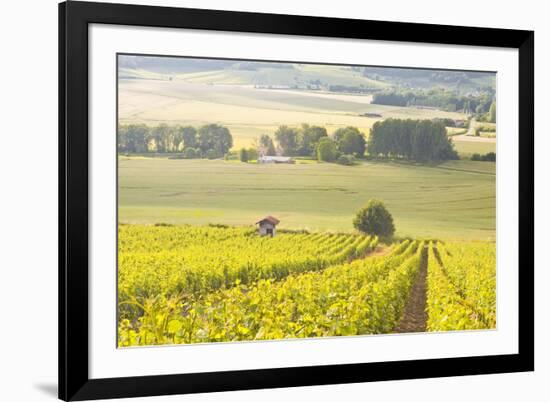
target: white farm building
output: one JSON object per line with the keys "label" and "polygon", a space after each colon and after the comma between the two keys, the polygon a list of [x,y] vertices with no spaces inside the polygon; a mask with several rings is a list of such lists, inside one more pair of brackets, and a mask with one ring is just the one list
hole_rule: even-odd
{"label": "white farm building", "polygon": [[296,162],[290,157],[282,156],[281,156],[260,156],[258,160],[258,163],[283,163],[292,164]]}

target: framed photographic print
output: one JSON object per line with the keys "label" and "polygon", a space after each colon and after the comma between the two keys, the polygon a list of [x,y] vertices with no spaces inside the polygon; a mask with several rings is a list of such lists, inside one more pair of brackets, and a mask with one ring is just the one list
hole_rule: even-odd
{"label": "framed photographic print", "polygon": [[60,129],[59,398],[77,400],[524,371],[534,370],[533,255],[534,32],[525,31],[69,1],[59,5],[59,123]]}

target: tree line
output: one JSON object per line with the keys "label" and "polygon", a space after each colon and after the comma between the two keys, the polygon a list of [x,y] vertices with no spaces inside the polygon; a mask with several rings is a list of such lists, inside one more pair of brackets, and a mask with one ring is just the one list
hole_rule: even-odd
{"label": "tree line", "polygon": [[453,145],[452,141],[447,135],[445,126],[442,122],[427,120],[415,120],[387,119],[387,120],[376,122],[371,129],[368,146],[368,151],[371,156],[377,157],[381,156],[385,157],[398,158],[420,161],[436,161],[454,159],[458,159],[458,155]]}
{"label": "tree line", "polygon": [[[297,128],[286,126],[281,126],[274,132],[274,137],[277,144],[277,148],[274,147],[273,140],[267,135],[261,136],[259,140],[259,154],[272,155],[279,154],[287,156],[303,156],[316,157],[319,144],[324,140],[329,138],[327,131],[324,127],[305,124]],[[363,156],[366,149],[366,142],[364,134],[359,131],[356,127],[350,127],[340,128],[335,131],[330,139],[334,141],[336,147],[341,153],[359,156]]]}
{"label": "tree line", "polygon": [[380,158],[397,158],[425,162],[458,159],[458,155],[454,148],[452,141],[448,136],[443,122],[428,120],[413,120],[388,119],[374,123],[367,143],[363,134],[355,127],[347,127],[336,131],[332,137],[324,137],[318,142],[317,155],[318,160],[328,162],[334,162],[346,165],[353,165],[355,157],[364,158],[366,152],[369,157]]}
{"label": "tree line", "polygon": [[196,128],[192,126],[170,126],[163,124],[152,127],[142,124],[131,124],[118,126],[118,151],[122,153],[176,153],[180,152],[191,157],[200,157],[217,158],[222,157],[233,147],[233,138],[228,128],[217,124],[209,124]]}
{"label": "tree line", "polygon": [[336,162],[345,165],[353,165],[355,157],[362,158],[365,156],[365,152],[367,148],[367,142],[364,134],[355,127],[349,126],[348,127],[337,129],[331,137],[322,138],[318,145],[316,154],[318,161],[331,162]]}
{"label": "tree line", "polygon": [[[261,135],[254,143],[252,147],[240,150],[237,157],[243,161],[256,160],[260,155],[272,156],[277,155],[310,157],[326,162],[335,162],[347,165],[353,165],[355,158],[363,158],[367,155],[371,157],[398,158],[420,161],[435,161],[453,159],[459,159],[451,140],[447,135],[444,123],[440,121],[388,119],[374,123],[368,138],[356,127],[351,126],[339,128],[330,137],[324,127],[306,124],[297,127],[281,126],[275,131],[273,138],[267,134]],[[141,124],[119,125],[118,134],[118,151],[122,153],[179,153],[181,158],[189,159],[198,158],[229,158],[234,141],[228,128],[217,124],[204,125],[197,128],[192,126],[170,126],[163,124],[152,127]]]}
{"label": "tree line", "polygon": [[337,129],[330,137],[324,127],[306,124],[297,127],[279,126],[274,135],[274,140],[267,134],[261,135],[254,143],[253,147],[249,149],[243,148],[239,151],[239,159],[244,162],[251,160],[260,155],[271,156],[278,155],[316,158],[322,161],[333,162],[342,157],[339,163],[346,164],[353,164],[353,157],[364,157],[366,149],[366,136],[356,128],[351,126]]}
{"label": "tree line", "polygon": [[486,91],[476,95],[458,95],[453,91],[441,89],[433,89],[428,91],[418,91],[414,92],[409,90],[405,91],[395,90],[378,92],[373,95],[373,99],[371,103],[376,104],[399,106],[411,106],[432,107],[448,111],[460,111],[470,114],[474,113],[480,116],[486,116],[490,111],[491,107],[494,103],[494,98],[495,94],[493,90],[489,91],[488,88]]}

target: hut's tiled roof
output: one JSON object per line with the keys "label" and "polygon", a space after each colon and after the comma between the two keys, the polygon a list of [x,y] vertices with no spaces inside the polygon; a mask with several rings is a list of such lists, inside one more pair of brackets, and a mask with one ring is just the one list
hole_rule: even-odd
{"label": "hut's tiled roof", "polygon": [[277,225],[280,221],[276,218],[272,216],[269,215],[256,222],[256,224],[259,224],[265,221],[266,221],[274,225]]}

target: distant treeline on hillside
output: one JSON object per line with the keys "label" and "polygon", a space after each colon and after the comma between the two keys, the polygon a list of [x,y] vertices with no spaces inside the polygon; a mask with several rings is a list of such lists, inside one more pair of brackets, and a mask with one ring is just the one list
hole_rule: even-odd
{"label": "distant treeline on hillside", "polygon": [[400,158],[418,161],[436,161],[454,159],[458,159],[458,155],[453,146],[452,140],[448,138],[444,124],[441,122],[429,120],[413,120],[390,119],[377,122],[373,125],[369,139],[368,147],[368,151],[371,156],[379,156],[395,158]]}
{"label": "distant treeline on hillside", "polygon": [[245,61],[234,64],[232,67],[235,69],[240,70],[257,71],[264,68],[277,69],[294,69],[293,63],[272,62],[274,63],[268,62],[243,62]]}
{"label": "distant treeline on hillside", "polygon": [[377,104],[397,106],[410,106],[431,107],[448,111],[458,111],[468,113],[475,113],[480,115],[488,113],[494,100],[494,91],[489,89],[476,95],[458,95],[452,91],[438,89],[427,91],[402,91],[396,90],[374,93],[372,103]]}
{"label": "distant treeline on hillside", "polygon": [[472,81],[487,79],[493,75],[492,73],[465,71],[436,70],[428,69],[403,68],[395,67],[356,67],[355,70],[362,72],[364,76],[375,79],[389,80],[406,82],[412,80],[415,82],[434,82],[458,85]]}
{"label": "distant treeline on hillside", "polygon": [[334,85],[328,85],[327,87],[328,91],[333,92],[356,93],[364,94],[363,93],[369,94],[378,90],[379,89],[375,86],[368,86],[362,85],[356,86],[342,85],[338,85],[332,84]]}

